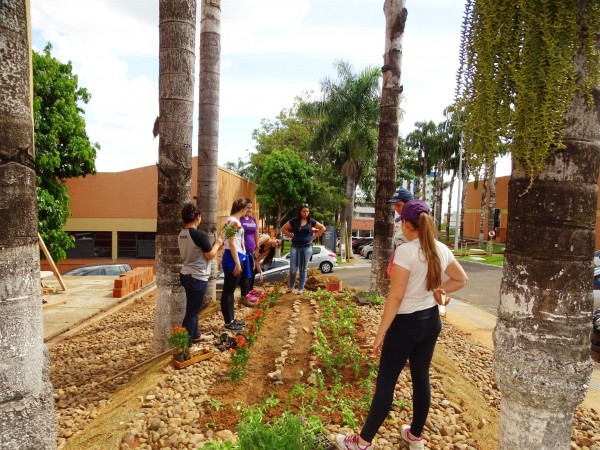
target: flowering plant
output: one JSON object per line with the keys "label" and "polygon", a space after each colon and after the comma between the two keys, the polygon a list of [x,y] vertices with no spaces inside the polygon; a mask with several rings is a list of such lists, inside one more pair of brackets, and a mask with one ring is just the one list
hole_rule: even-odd
{"label": "flowering plant", "polygon": [[223,229],[223,231],[225,235],[226,238],[230,238],[236,235],[240,229],[241,228],[238,222],[232,221],[233,220],[229,220],[224,224]]}
{"label": "flowering plant", "polygon": [[169,338],[169,345],[173,348],[178,349],[177,353],[181,355],[185,359],[189,359],[189,334],[186,328],[180,326],[176,326],[171,329],[171,332]]}

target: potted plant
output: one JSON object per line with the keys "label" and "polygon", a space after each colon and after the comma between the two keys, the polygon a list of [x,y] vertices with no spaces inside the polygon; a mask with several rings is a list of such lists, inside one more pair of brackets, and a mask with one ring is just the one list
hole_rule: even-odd
{"label": "potted plant", "polygon": [[190,359],[189,346],[189,334],[185,327],[177,326],[172,328],[169,338],[169,343],[170,347],[176,349],[173,357],[176,361],[181,362],[185,361]]}

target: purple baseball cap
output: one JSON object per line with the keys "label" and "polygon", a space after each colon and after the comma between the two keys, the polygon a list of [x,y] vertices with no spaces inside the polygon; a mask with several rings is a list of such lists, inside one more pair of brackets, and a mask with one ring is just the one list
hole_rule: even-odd
{"label": "purple baseball cap", "polygon": [[418,222],[420,214],[423,213],[430,214],[430,210],[426,202],[422,200],[418,199],[414,199],[405,203],[402,212],[401,216],[403,220],[407,220],[411,222]]}

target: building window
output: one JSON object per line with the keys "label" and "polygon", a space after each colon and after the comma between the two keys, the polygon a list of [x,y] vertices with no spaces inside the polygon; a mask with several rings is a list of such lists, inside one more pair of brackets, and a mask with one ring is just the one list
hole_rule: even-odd
{"label": "building window", "polygon": [[153,259],[155,256],[155,233],[145,232],[118,232],[118,258],[132,258]]}
{"label": "building window", "polygon": [[66,249],[67,258],[112,258],[112,232],[70,232],[74,239],[75,248]]}

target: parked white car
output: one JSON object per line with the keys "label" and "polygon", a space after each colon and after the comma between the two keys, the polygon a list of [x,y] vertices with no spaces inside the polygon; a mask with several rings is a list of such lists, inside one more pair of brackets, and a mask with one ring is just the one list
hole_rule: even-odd
{"label": "parked white car", "polygon": [[372,259],[373,249],[373,244],[371,243],[372,244],[368,244],[362,247],[361,251],[361,255],[366,258],[368,259]]}
{"label": "parked white car", "polygon": [[595,251],[593,261],[594,261],[594,265],[595,267],[599,267],[600,265],[600,250],[596,250],[598,251]]}
{"label": "parked white car", "polygon": [[[322,273],[328,273],[332,272],[334,267],[338,267],[337,258],[334,252],[326,247],[321,245],[313,245],[312,250],[313,254],[309,263],[307,267],[318,267]],[[284,255],[284,259],[285,258],[289,260],[290,256],[289,252]]]}

